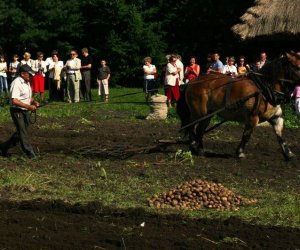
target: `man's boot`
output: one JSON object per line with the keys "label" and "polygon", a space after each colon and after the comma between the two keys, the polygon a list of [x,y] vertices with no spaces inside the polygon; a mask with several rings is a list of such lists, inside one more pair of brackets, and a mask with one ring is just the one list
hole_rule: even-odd
{"label": "man's boot", "polygon": [[6,157],[10,156],[8,154],[8,151],[7,142],[3,142],[5,143],[1,143],[0,146],[0,156]]}
{"label": "man's boot", "polygon": [[18,135],[15,133],[9,140],[0,144],[0,155],[4,157],[8,157],[9,155],[8,150],[12,147],[16,146],[19,140]]}
{"label": "man's boot", "polygon": [[29,159],[37,159],[37,157],[35,153],[33,152],[30,152],[26,153],[26,154]]}

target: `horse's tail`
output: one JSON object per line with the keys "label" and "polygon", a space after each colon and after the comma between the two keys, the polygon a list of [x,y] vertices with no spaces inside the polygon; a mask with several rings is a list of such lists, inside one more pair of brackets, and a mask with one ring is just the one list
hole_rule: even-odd
{"label": "horse's tail", "polygon": [[[186,91],[187,85],[184,85],[182,88],[181,86],[180,97],[177,103],[177,113],[181,121],[181,127],[182,127],[189,124],[190,122],[190,111],[188,105],[186,101]],[[187,131],[188,130],[185,130],[185,134]]]}

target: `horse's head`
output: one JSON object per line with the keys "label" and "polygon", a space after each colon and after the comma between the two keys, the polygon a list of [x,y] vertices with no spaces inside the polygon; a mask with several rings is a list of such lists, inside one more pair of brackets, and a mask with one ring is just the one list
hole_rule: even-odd
{"label": "horse's head", "polygon": [[290,53],[286,53],[286,55],[267,64],[265,64],[259,72],[263,75],[262,81],[263,81],[265,86],[268,91],[265,91],[265,95],[270,95],[269,101],[272,105],[276,105],[284,102],[288,102],[290,97],[290,92],[294,90],[295,85],[300,84],[300,53],[291,52]]}
{"label": "horse's head", "polygon": [[286,57],[289,63],[288,68],[288,77],[292,79],[289,80],[295,81],[297,84],[300,83],[300,52],[296,53],[292,51],[293,52],[287,53],[286,52]]}

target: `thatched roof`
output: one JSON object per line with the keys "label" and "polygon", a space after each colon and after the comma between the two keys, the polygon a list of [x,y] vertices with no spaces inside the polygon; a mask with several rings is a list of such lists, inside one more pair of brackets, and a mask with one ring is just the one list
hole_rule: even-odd
{"label": "thatched roof", "polygon": [[245,14],[241,18],[243,24],[235,24],[231,29],[243,39],[256,37],[256,36],[277,34],[278,33],[283,33],[300,34],[300,0],[255,0],[255,6],[248,9]]}

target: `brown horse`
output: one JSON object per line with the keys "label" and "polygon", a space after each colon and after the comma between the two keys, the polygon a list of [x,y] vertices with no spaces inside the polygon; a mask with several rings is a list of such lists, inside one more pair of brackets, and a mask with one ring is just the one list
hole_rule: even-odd
{"label": "brown horse", "polygon": [[177,106],[177,111],[182,123],[182,127],[189,136],[190,146],[192,152],[200,155],[204,155],[203,140],[203,136],[210,122],[211,117],[215,114],[226,120],[233,121],[237,121],[245,124],[244,130],[241,141],[236,151],[238,157],[241,158],[245,157],[245,147],[250,138],[254,128],[260,123],[267,121],[271,124],[275,132],[285,158],[289,159],[294,155],[282,137],[284,119],[280,104],[289,99],[291,91],[295,84],[300,82],[300,56],[292,52],[282,57],[267,64],[260,70],[259,74],[252,73],[247,76],[234,79],[227,75],[217,73],[200,76],[195,80],[190,82],[183,90]]}

